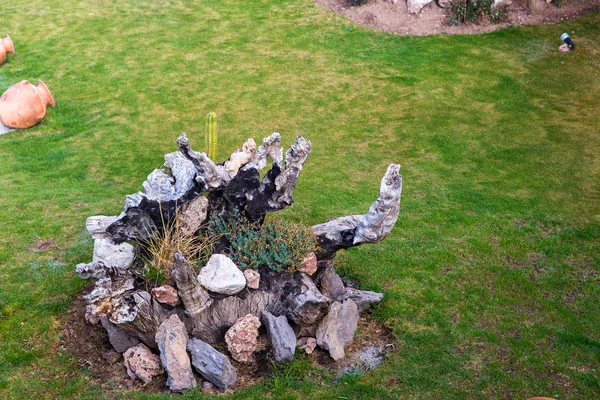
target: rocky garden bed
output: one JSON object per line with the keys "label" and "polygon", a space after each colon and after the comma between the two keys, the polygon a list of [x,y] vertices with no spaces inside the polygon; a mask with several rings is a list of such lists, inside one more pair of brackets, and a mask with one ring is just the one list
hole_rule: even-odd
{"label": "rocky garden bed", "polygon": [[[315,0],[319,4],[361,25],[378,30],[406,35],[455,34],[466,34],[490,32],[504,27],[556,23],[577,17],[598,9],[598,0],[491,0],[489,8],[486,12],[486,7],[471,7],[471,0],[373,0],[364,1],[356,0]],[[465,21],[466,7],[470,7],[474,10],[470,17],[471,21]]]}
{"label": "rocky garden bed", "polygon": [[[268,365],[267,359],[277,362],[290,362],[299,350],[311,355],[318,348],[315,359],[343,371],[355,364],[374,366],[391,343],[385,330],[360,314],[382,300],[383,294],[360,290],[345,282],[335,271],[333,260],[337,251],[366,243],[378,243],[390,232],[398,216],[402,183],[398,164],[389,165],[380,184],[380,195],[365,214],[342,217],[309,227],[266,215],[293,204],[292,193],[312,147],[311,142],[299,135],[284,157],[278,133],[273,133],[258,148],[251,138],[224,163],[215,164],[207,154],[193,151],[185,133],[177,139],[178,151],[165,155],[165,167],[152,172],[143,184],[144,191],[126,197],[123,213],[118,216],[94,216],[87,219],[86,228],[95,240],[91,263],[76,265],[80,278],[96,280],[93,288],[84,296],[86,325],[66,329],[67,342],[72,343],[85,336],[86,329],[103,342],[102,348],[84,354],[97,354],[91,362],[118,366],[130,376],[125,385],[133,386],[136,380],[161,388],[166,374],[166,387],[180,393],[203,383],[208,390],[231,390],[243,383],[255,382]],[[359,325],[364,325],[360,349],[354,346]],[[214,157],[217,149],[207,142],[207,152]],[[265,174],[261,173],[270,159],[271,167]],[[106,338],[114,350],[106,349]]]}

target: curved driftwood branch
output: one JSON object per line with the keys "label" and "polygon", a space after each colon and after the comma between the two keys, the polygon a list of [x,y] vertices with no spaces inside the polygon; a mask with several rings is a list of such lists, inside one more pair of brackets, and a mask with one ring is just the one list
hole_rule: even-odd
{"label": "curved driftwood branch", "polygon": [[392,229],[397,219],[399,212],[402,184],[402,177],[399,173],[400,165],[396,164],[390,164],[381,182],[379,197],[370,207],[368,214],[342,217],[311,227],[319,239],[319,244],[323,251],[317,254],[319,260],[332,259],[338,250],[355,246],[365,243],[376,243],[384,239]]}

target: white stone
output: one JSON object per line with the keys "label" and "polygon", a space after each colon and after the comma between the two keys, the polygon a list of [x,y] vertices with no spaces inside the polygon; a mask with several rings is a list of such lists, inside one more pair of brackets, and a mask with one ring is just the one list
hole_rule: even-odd
{"label": "white stone", "polygon": [[94,245],[93,258],[92,262],[102,262],[104,266],[119,269],[127,269],[133,263],[135,256],[135,250],[133,246],[127,243],[122,243],[118,245],[114,244],[110,238],[96,238]]}
{"label": "white stone", "polygon": [[223,294],[230,295],[236,294],[246,286],[246,279],[244,275],[228,256],[220,254],[213,254],[206,265],[201,270],[198,279],[203,286],[210,291]]}
{"label": "white stone", "polygon": [[408,12],[413,14],[417,14],[421,11],[423,7],[432,2],[432,0],[407,0],[407,8]]}
{"label": "white stone", "polygon": [[497,8],[501,6],[508,6],[512,4],[512,0],[494,0],[494,7]]}

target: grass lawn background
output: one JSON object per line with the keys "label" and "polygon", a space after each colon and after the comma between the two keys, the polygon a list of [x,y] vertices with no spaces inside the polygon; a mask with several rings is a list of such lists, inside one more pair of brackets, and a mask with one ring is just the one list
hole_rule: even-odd
{"label": "grass lawn background", "polygon": [[[219,159],[225,158],[250,136],[259,141],[277,130],[287,147],[300,132],[314,143],[295,193],[295,205],[282,213],[289,219],[314,224],[339,216],[365,212],[378,193],[379,182],[389,162],[401,163],[404,182],[401,213],[393,232],[382,244],[351,249],[336,258],[338,271],[368,289],[385,292],[385,299],[373,314],[390,328],[398,344],[380,368],[365,374],[348,374],[339,383],[301,356],[291,364],[277,368],[264,385],[235,394],[232,398],[281,398],[524,399],[533,395],[572,399],[600,398],[600,118],[600,13],[558,25],[506,29],[481,36],[401,37],[360,28],[307,0],[200,1],[102,0],[1,0],[0,35],[11,34],[17,51],[0,70],[0,93],[21,79],[44,79],[58,102],[40,126],[0,136],[0,398],[151,398],[139,392],[102,392],[61,343],[61,329],[69,304],[86,283],[74,274],[75,263],[90,261],[93,241],[83,232],[86,217],[119,214],[125,195],[140,190],[146,175],[163,163],[162,154],[176,150],[175,139],[184,130],[197,150],[203,149],[205,114],[214,110],[219,116]],[[575,53],[558,53],[559,37],[566,30],[577,44]],[[34,251],[43,241],[54,241],[47,251]]]}

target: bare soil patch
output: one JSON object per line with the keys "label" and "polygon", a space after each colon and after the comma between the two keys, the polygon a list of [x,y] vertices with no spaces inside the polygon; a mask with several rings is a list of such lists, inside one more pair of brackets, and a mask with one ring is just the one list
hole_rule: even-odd
{"label": "bare soil patch", "polygon": [[[82,297],[94,288],[90,283],[75,299],[68,312],[66,324],[62,328],[62,339],[64,347],[73,353],[79,365],[88,371],[97,387],[103,391],[135,389],[150,393],[169,392],[166,385],[167,373],[156,377],[148,384],[132,379],[128,376],[121,356],[117,357],[108,339],[107,333],[100,323],[93,325],[85,321],[85,302]],[[382,359],[387,351],[394,349],[394,338],[389,329],[371,317],[370,313],[361,313],[355,340],[346,350],[346,358],[337,363],[331,359],[326,351],[316,348],[310,357],[313,362],[329,369],[338,377],[350,370],[367,370],[371,368],[372,356]],[[261,333],[259,337],[258,350],[255,354],[256,362],[249,364],[244,364],[231,360],[237,371],[238,378],[234,387],[223,390],[215,388],[203,391],[210,394],[230,393],[262,383],[272,372],[273,363],[270,357],[270,351],[264,327],[261,327]],[[214,346],[220,351],[227,355],[226,344]],[[197,375],[200,388],[203,380]],[[297,354],[304,351],[296,348]]]}
{"label": "bare soil patch", "polygon": [[572,19],[599,9],[599,0],[566,0],[560,8],[552,4],[547,4],[545,0],[513,0],[512,4],[508,6],[507,11],[506,21],[498,24],[483,22],[476,24],[465,24],[457,26],[448,25],[448,10],[438,6],[435,0],[424,7],[418,16],[407,12],[406,0],[398,0],[396,4],[392,4],[391,0],[371,0],[365,5],[354,7],[348,6],[347,0],[315,0],[317,4],[327,8],[363,26],[378,30],[406,35],[455,34],[470,34],[490,32],[504,27],[545,24],[551,24]]}

